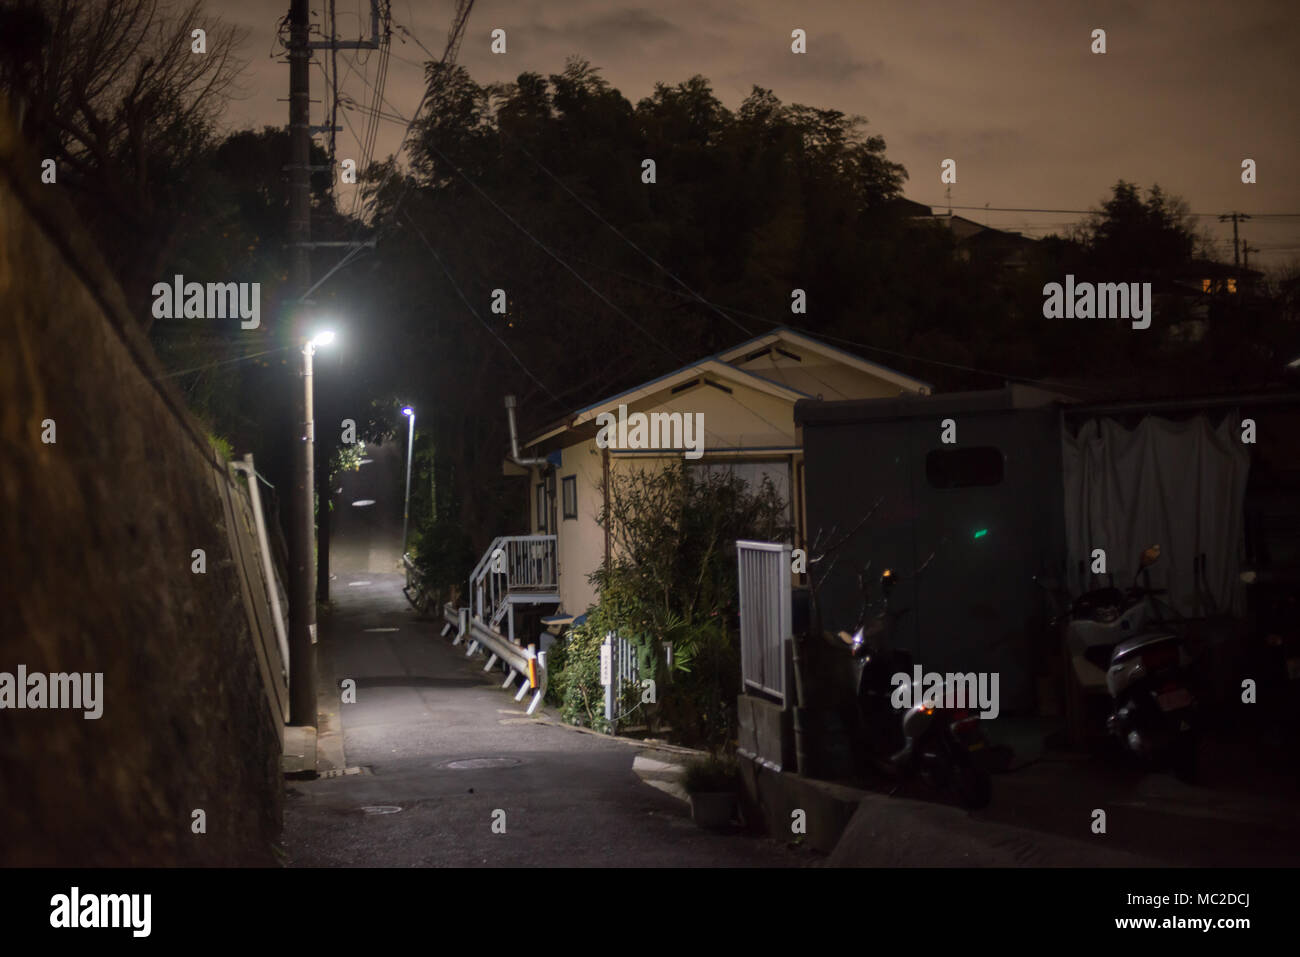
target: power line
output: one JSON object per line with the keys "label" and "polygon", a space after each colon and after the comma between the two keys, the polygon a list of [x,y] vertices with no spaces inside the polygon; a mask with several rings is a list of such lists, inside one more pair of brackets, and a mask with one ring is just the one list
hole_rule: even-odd
{"label": "power line", "polygon": [[[1001,379],[1039,385],[1052,385],[1054,380],[1042,378],[1033,378],[953,363],[872,345],[799,326],[789,321],[780,321],[731,306],[712,304],[721,309],[768,324],[774,328],[786,327],[813,337],[828,340],[925,364],[934,365]],[[668,287],[624,273],[611,267],[575,256],[570,256],[575,260],[612,273],[623,278],[680,298],[692,298]]]}
{"label": "power line", "polygon": [[626,236],[580,197],[525,148],[522,144],[515,141],[516,147],[522,152],[589,213],[659,270],[669,277],[700,303],[709,307],[716,313],[733,324],[748,336],[753,335],[749,330],[732,317],[715,308],[675,274]]}
{"label": "power line", "polygon": [[474,182],[466,173],[453,163],[432,141],[427,146],[440,157],[448,166],[465,180],[476,192],[505,218],[544,252],[558,263],[611,309],[678,362],[683,361],[675,353],[656,338],[639,323],[592,285],[548,246],[521,224]]}
{"label": "power line", "polygon": [[[444,69],[454,62],[454,55],[459,40],[474,4],[474,0],[459,0],[456,13],[440,65]],[[431,84],[426,83],[421,97],[406,127],[393,163],[389,164],[374,194],[378,198],[396,169],[396,158],[406,147],[412,131],[429,97]],[[355,259],[361,247],[354,244],[360,233],[362,225],[359,221],[353,235],[354,246],[300,298],[304,299],[334,274]],[[406,178],[397,200],[388,212],[389,225],[396,222],[397,215],[411,182]],[[382,98],[377,102],[376,111],[380,102],[388,102]]]}
{"label": "power line", "polygon": [[433,246],[408,212],[405,218],[428,249],[468,311],[497,341],[509,354],[529,378],[562,408],[566,407],[564,402],[548,387],[531,370],[490,324],[480,316],[478,312],[470,302]]}
{"label": "power line", "polygon": [[287,346],[253,353],[222,360],[214,361],[190,368],[173,371],[157,377],[152,381],[158,381],[227,364],[236,363],[263,356],[285,351],[296,346]]}
{"label": "power line", "polygon": [[[1052,209],[1017,207],[965,206],[951,205],[944,203],[937,204],[913,201],[932,208],[946,208],[978,211],[1001,212],[1021,212],[1090,215],[1104,211],[1096,209],[1083,210],[1067,209]],[[1250,217],[1300,217],[1300,213],[1288,213],[1263,213],[1249,214]],[[1212,213],[1189,212],[1188,215],[1198,217],[1213,217],[1226,214]]]}
{"label": "power line", "polygon": [[[621,317],[685,367],[699,364],[684,361],[649,332],[645,328],[598,290],[553,250],[524,227],[497,203],[462,170],[452,162],[432,142],[427,145],[454,171],[470,185],[479,195],[534,243],[574,276],[595,295]],[[841,341],[875,351],[963,371],[992,376],[1005,380],[1047,385],[1051,384],[1051,380],[1037,379],[992,372],[954,363],[949,363],[938,360],[928,360],[905,353],[841,339]],[[683,288],[687,289],[688,293],[681,293],[662,287],[657,287],[675,295],[682,296],[714,308],[707,300],[692,291],[682,283]],[[779,434],[781,429],[756,411],[744,405],[728,391],[726,395],[772,428]],[[776,326],[786,325],[790,328],[799,328],[786,323],[777,323],[765,318],[738,310],[729,310],[741,315],[745,315]],[[738,443],[722,443],[733,448],[742,448]],[[815,337],[820,334],[805,330],[800,330]],[[590,207],[585,207],[595,215],[600,218]],[[823,336],[829,339],[837,339],[832,336]]]}

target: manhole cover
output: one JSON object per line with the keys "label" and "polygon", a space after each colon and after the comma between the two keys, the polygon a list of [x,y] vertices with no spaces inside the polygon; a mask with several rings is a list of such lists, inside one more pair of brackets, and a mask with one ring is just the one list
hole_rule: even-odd
{"label": "manhole cover", "polygon": [[456,770],[468,770],[498,768],[517,766],[521,763],[518,759],[506,757],[479,757],[477,758],[461,759],[443,763],[440,767]]}
{"label": "manhole cover", "polygon": [[368,815],[374,815],[391,814],[400,812],[403,808],[396,806],[368,806],[360,808],[361,812]]}

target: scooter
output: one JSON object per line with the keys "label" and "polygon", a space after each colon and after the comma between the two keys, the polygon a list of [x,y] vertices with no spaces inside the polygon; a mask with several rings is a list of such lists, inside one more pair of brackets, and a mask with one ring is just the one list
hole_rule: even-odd
{"label": "scooter", "polygon": [[1170,766],[1178,777],[1189,782],[1195,778],[1197,751],[1196,700],[1189,686],[1190,660],[1184,638],[1163,614],[1157,597],[1166,591],[1149,587],[1149,568],[1161,557],[1158,544],[1143,550],[1133,584],[1123,592],[1114,586],[1085,592],[1071,603],[1066,630],[1066,643],[1074,673],[1085,692],[1105,688],[1113,703],[1105,730],[1121,742],[1126,751],[1150,767]]}
{"label": "scooter", "polygon": [[[977,809],[988,805],[991,799],[991,776],[976,757],[987,750],[987,741],[980,727],[980,713],[963,708],[945,708],[942,701],[917,700],[912,694],[913,661],[908,652],[888,647],[898,621],[908,610],[895,611],[889,608],[889,595],[896,578],[887,568],[880,577],[885,609],[866,623],[867,591],[861,575],[864,603],[859,625],[853,635],[841,631],[838,638],[850,648],[858,669],[856,700],[874,768],[892,777],[917,775],[939,789],[951,788],[964,806]],[[894,706],[895,695],[912,705],[900,708]],[[901,690],[894,679],[901,675],[906,681]],[[957,700],[949,695],[943,700]]]}

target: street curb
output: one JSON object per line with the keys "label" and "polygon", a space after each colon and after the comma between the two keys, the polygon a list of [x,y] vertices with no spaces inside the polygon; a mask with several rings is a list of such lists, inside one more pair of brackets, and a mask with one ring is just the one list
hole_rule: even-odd
{"label": "street curb", "polygon": [[898,867],[921,866],[979,867],[1103,867],[1156,868],[1169,866],[1160,860],[1108,847],[1100,840],[1094,843],[981,819],[959,808],[869,792],[862,798],[830,856],[828,867]]}
{"label": "street curb", "polygon": [[327,650],[324,641],[317,643],[317,734],[315,771],[319,773],[347,768],[344,751],[339,688],[333,665],[333,657]]}

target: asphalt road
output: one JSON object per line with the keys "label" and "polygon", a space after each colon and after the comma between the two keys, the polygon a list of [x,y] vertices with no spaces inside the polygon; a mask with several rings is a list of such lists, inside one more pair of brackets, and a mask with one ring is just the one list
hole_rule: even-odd
{"label": "asphalt road", "polygon": [[417,621],[401,593],[402,577],[395,572],[400,553],[401,501],[393,501],[404,468],[403,447],[394,444],[371,450],[370,463],[342,478],[332,552],[332,612],[320,621],[322,667],[335,679],[356,681],[356,703],[339,706],[346,764],[366,773],[290,783],[285,812],[285,847],[296,866],[805,866],[815,861],[811,852],[742,833],[714,833],[696,827],[682,802],[640,781],[631,768],[639,749],[629,744],[535,721],[502,689],[500,672],[483,673],[483,658],[469,659],[440,634],[440,623]]}
{"label": "asphalt road", "polygon": [[[482,673],[482,658],[470,659],[440,636],[434,622],[416,622],[401,596],[399,575],[368,573],[368,585],[342,585],[336,591],[337,610],[321,628],[336,677],[356,680],[357,701],[341,707],[346,762],[371,773],[292,782],[286,804],[285,844],[294,865],[308,866],[801,866],[814,862],[811,853],[741,833],[712,833],[697,828],[680,801],[643,783],[631,770],[638,749],[621,742],[536,722],[500,686],[499,672]],[[451,762],[485,760],[501,766],[454,768]],[[365,807],[400,808],[391,813],[366,813]]]}

